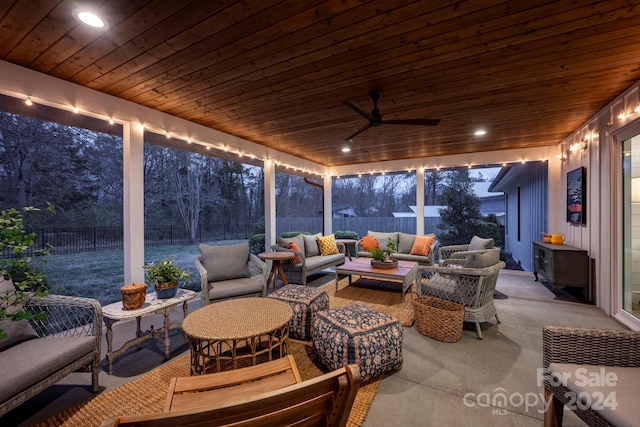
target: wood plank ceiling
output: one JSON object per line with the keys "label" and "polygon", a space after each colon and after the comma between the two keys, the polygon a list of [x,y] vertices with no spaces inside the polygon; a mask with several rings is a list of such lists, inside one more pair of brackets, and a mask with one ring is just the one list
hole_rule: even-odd
{"label": "wood plank ceiling", "polygon": [[[5,0],[0,3],[0,59],[125,99],[328,166],[463,153],[555,145],[640,78],[640,1],[548,0],[390,1],[341,0],[337,1],[267,0],[256,1],[204,0],[155,1],[143,0],[111,0],[76,2],[64,0]],[[344,139],[367,124],[367,120],[342,102],[351,99],[368,112],[374,107],[367,93],[375,89],[384,91],[378,106],[385,120],[441,118],[438,126],[388,125],[370,128],[349,142]],[[107,31],[94,31],[75,20],[71,11],[78,3],[91,5],[110,23]],[[472,135],[479,127],[488,130],[484,138]],[[351,146],[351,153],[340,152],[343,146]]]}

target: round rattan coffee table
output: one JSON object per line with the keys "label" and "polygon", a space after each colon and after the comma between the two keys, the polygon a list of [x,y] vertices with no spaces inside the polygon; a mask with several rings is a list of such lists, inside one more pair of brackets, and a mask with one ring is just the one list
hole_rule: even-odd
{"label": "round rattan coffee table", "polygon": [[240,298],[220,302],[205,306],[188,315],[183,321],[182,326],[189,343],[191,351],[191,375],[198,375],[220,371],[223,364],[226,369],[235,369],[274,359],[284,357],[287,353],[287,341],[289,333],[289,323],[293,314],[291,307],[285,303],[271,298]]}

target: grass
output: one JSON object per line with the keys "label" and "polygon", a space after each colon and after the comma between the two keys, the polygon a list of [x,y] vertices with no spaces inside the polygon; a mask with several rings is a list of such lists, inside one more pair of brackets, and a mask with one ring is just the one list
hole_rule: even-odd
{"label": "grass", "polygon": [[[42,269],[50,286],[50,293],[94,298],[98,300],[103,306],[121,300],[120,287],[124,285],[124,254],[123,250],[111,251],[88,252],[71,254],[52,255],[47,257],[47,262]],[[200,277],[195,267],[194,258],[199,255],[198,244],[184,246],[166,246],[145,248],[145,263],[172,257],[175,264],[187,270],[191,276],[191,281],[183,287],[200,292]],[[228,241],[206,242],[212,245],[222,245],[243,242],[240,240]],[[148,286],[147,292],[153,291],[153,286]]]}

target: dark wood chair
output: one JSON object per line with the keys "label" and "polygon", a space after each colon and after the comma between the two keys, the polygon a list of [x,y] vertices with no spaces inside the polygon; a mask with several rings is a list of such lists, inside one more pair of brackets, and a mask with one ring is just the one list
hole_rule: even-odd
{"label": "dark wood chair", "polygon": [[[249,371],[245,368],[232,371],[222,372],[172,381],[167,398],[164,412],[160,413],[125,416],[109,419],[102,423],[102,427],[114,426],[129,427],[170,427],[182,425],[197,426],[263,426],[267,425],[288,426],[345,426],[351,410],[360,382],[358,365],[349,365],[318,377],[301,382],[296,381],[297,371],[292,357],[288,360],[280,360],[280,367],[273,369],[275,363],[269,362],[250,368],[260,368]],[[204,393],[216,393],[216,386],[229,383],[232,387],[239,386],[232,396],[219,401],[210,394],[203,398],[197,396],[200,389]],[[265,391],[268,387],[267,382],[272,382],[276,389]],[[295,383],[283,387],[282,380]],[[273,375],[268,375],[267,371],[273,371]],[[280,377],[274,381],[273,376]],[[255,373],[256,379],[251,379]]]}

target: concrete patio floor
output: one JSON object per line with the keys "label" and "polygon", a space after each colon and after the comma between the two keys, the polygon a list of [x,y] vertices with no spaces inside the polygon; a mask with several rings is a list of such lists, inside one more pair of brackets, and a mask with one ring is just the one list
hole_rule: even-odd
{"label": "concrete patio floor", "polygon": [[[542,327],[546,325],[624,329],[621,325],[592,305],[557,300],[552,292],[539,282],[534,281],[533,274],[502,270],[497,288],[501,295],[495,301],[501,324],[483,324],[483,340],[476,339],[474,325],[465,325],[461,341],[454,343],[443,343],[422,335],[413,327],[404,329],[403,353],[404,363],[402,368],[384,378],[364,423],[365,427],[390,426],[541,426],[543,417],[543,388],[538,383],[538,369],[542,364]],[[31,426],[94,396],[90,391],[90,374],[74,373],[0,419],[0,424],[10,426]],[[164,360],[162,343],[149,339],[139,348],[131,348],[115,360],[113,376],[106,373],[106,358],[102,364],[103,370],[100,375],[100,393],[105,392],[129,381],[160,365]],[[133,336],[136,322],[124,322],[114,325],[114,348]],[[172,330],[171,335],[171,356],[177,356],[189,350],[181,330]],[[334,278],[330,271],[325,274],[316,275],[310,286],[321,286]],[[572,413],[566,410],[564,426],[581,426],[585,425]],[[143,330],[152,324],[161,326],[161,316],[150,316],[142,321]],[[199,307],[199,300],[193,300],[189,307],[189,313]],[[177,310],[171,315],[179,322],[183,315]],[[103,354],[107,346],[103,343]]]}

